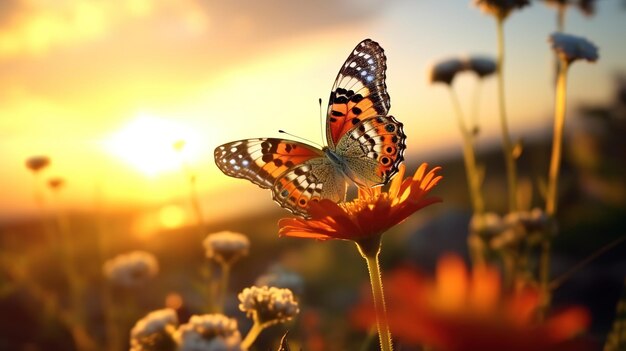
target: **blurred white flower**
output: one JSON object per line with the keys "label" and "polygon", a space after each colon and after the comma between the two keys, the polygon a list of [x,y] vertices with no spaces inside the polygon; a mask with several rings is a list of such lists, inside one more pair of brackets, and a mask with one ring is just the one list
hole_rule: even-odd
{"label": "blurred white flower", "polygon": [[583,59],[594,63],[598,58],[598,48],[591,42],[584,38],[572,35],[561,33],[553,33],[549,38],[553,48],[562,61],[568,62],[568,64],[578,59]]}
{"label": "blurred white flower", "polygon": [[261,287],[253,286],[243,290],[238,296],[240,302],[239,309],[244,312],[257,323],[264,326],[267,326],[287,321],[291,319],[299,313],[299,308],[291,290],[265,286]]}
{"label": "blurred white flower", "polygon": [[159,269],[157,260],[153,254],[143,251],[135,251],[128,253],[119,255],[105,262],[103,266],[103,270],[104,274],[113,284],[126,287],[132,287],[140,285],[152,278],[157,274]]}
{"label": "blurred white flower", "polygon": [[529,0],[474,0],[474,5],[478,7],[483,12],[494,16],[500,19],[505,19],[513,10],[521,8],[530,4]]}
{"label": "blurred white flower", "polygon": [[176,327],[178,326],[178,319],[174,310],[168,308],[151,312],[137,322],[132,329],[130,335],[130,351],[176,351],[177,349],[175,338]]}
{"label": "blurred white flower", "polygon": [[543,210],[536,208],[530,211],[518,211],[510,213],[503,217],[491,212],[485,214],[481,217],[475,215],[470,222],[470,231],[486,238],[491,248],[497,250],[501,250],[516,247],[522,240],[526,240],[530,244],[538,242],[547,235],[551,235],[555,232],[553,223],[548,217]]}
{"label": "blurred white flower", "polygon": [[25,163],[27,168],[31,170],[32,172],[36,173],[46,167],[50,164],[50,159],[46,156],[32,156],[27,159]]}
{"label": "blurred white flower", "polygon": [[267,272],[256,279],[255,284],[257,286],[264,286],[288,289],[298,295],[302,293],[304,288],[304,280],[299,274],[289,271],[279,264],[275,264],[269,268]]}
{"label": "blurred white flower", "polygon": [[195,315],[190,318],[189,322],[180,326],[177,332],[176,337],[180,346],[180,351],[243,351],[241,344],[241,335],[238,329],[236,320],[227,317],[221,314],[207,314],[203,315]]}
{"label": "blurred white flower", "polygon": [[238,260],[239,258],[248,254],[250,243],[248,238],[244,234],[227,231],[223,231],[217,233],[209,234],[203,242],[206,257],[222,264],[231,264]]}
{"label": "blurred white flower", "polygon": [[450,85],[457,73],[458,73],[466,69],[465,64],[462,60],[455,58],[450,59],[442,60],[432,66],[430,72],[430,83],[442,82]]}
{"label": "blurred white flower", "polygon": [[506,225],[501,216],[493,212],[487,212],[481,215],[476,214],[472,216],[469,225],[470,232],[475,233],[481,236],[486,237],[491,237],[496,235],[500,233],[506,229]]}
{"label": "blurred white flower", "polygon": [[492,74],[496,72],[497,65],[494,59],[489,57],[481,56],[472,56],[467,58],[465,63],[466,69],[472,71],[477,74],[481,79]]}

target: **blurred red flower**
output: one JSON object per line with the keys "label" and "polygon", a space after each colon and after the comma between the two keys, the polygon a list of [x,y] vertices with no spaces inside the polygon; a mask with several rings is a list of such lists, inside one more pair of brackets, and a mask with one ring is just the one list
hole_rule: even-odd
{"label": "blurred red flower", "polygon": [[[551,316],[543,322],[537,321],[537,313],[540,303],[540,291],[534,288],[524,287],[510,293],[503,292],[499,273],[496,269],[484,266],[475,268],[470,274],[461,258],[454,255],[448,255],[441,258],[438,263],[435,279],[428,278],[412,269],[402,269],[391,273],[385,283],[388,306],[388,318],[392,333],[404,343],[426,345],[441,351],[530,351],[584,350],[588,348],[572,338],[586,329],[590,321],[589,313],[583,307],[570,307]],[[352,318],[357,327],[367,329],[375,322],[375,315],[370,302],[364,301],[353,311]]]}
{"label": "blurred red flower", "polygon": [[284,236],[308,238],[322,240],[333,239],[352,240],[357,242],[377,238],[390,228],[401,222],[413,213],[424,207],[442,200],[435,197],[425,198],[428,193],[443,177],[435,174],[442,168],[436,167],[426,172],[428,166],[425,162],[416,171],[413,177],[402,179],[405,171],[405,166],[401,164],[399,172],[392,180],[388,190],[384,193],[380,187],[372,188],[367,190],[359,189],[358,198],[350,202],[338,204],[330,200],[324,199],[318,202],[312,202],[309,206],[310,219],[292,218],[287,218],[279,220],[279,235]]}

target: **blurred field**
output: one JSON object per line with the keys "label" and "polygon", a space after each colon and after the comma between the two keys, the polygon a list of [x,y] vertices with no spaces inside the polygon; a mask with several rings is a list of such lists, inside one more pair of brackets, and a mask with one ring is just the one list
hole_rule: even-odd
{"label": "blurred field", "polygon": [[[73,265],[84,289],[79,301],[83,304],[86,329],[100,342],[106,339],[103,294],[109,292],[113,303],[125,306],[115,318],[122,345],[128,345],[128,331],[134,322],[149,311],[166,306],[167,295],[178,294],[183,300],[178,312],[182,320],[192,314],[202,312],[207,297],[202,295],[202,270],[210,267],[214,275],[220,272],[204,258],[201,242],[207,233],[228,230],[244,233],[251,239],[250,254],[234,266],[225,313],[238,318],[242,329],[246,330],[249,323],[237,308],[236,293],[249,286],[273,265],[278,265],[303,277],[304,285],[300,296],[301,317],[286,326],[290,331],[290,339],[304,343],[318,337],[328,350],[359,349],[365,335],[353,328],[349,317],[351,309],[367,290],[365,269],[351,242],[332,241],[320,243],[290,238],[277,238],[277,219],[289,215],[270,202],[269,196],[261,215],[247,216],[243,213],[235,220],[213,222],[204,227],[186,226],[174,229],[155,228],[151,232],[137,235],[137,220],[151,213],[156,219],[159,207],[123,212],[69,212],[53,216],[54,208],[48,205],[46,217],[3,221],[0,232],[2,264],[0,294],[0,308],[3,316],[0,329],[0,350],[69,350],[73,348],[70,332],[54,313],[55,309],[68,303],[68,283],[63,274],[62,252],[58,240],[58,219],[67,222],[74,252]],[[582,108],[579,121],[583,127],[577,129],[567,142],[569,146],[563,173],[559,235],[554,242],[552,276],[556,277],[599,248],[626,233],[626,166],[625,119],[614,118],[613,111],[601,106]],[[408,264],[431,272],[436,258],[445,252],[454,251],[466,256],[467,225],[470,216],[462,161],[455,154],[424,161],[443,166],[444,180],[435,192],[444,202],[425,209],[385,235],[382,262],[384,272]],[[590,338],[601,344],[612,323],[626,268],[626,245],[621,244],[572,276],[555,294],[555,306],[577,303],[589,307],[593,316]],[[158,258],[160,269],[156,278],[135,289],[114,288],[105,282],[102,272],[103,261],[117,254],[136,249],[152,252]],[[486,201],[493,209],[502,209],[506,206],[501,195],[505,190],[501,152],[495,144],[478,152],[489,173],[485,186]],[[548,142],[539,132],[536,139],[527,141],[519,165],[522,183],[534,183],[546,173]],[[285,328],[276,326],[261,336],[257,350],[273,347]],[[534,192],[527,205],[533,206],[541,203],[540,195]],[[180,199],[181,208],[191,210],[185,199]],[[54,239],[51,244],[45,241],[50,233]]]}

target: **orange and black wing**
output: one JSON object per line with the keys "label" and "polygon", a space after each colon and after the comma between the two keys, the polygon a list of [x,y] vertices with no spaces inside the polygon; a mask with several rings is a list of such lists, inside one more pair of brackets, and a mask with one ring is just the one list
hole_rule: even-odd
{"label": "orange and black wing", "polygon": [[370,39],[366,39],[359,43],[353,50],[341,68],[334,83],[330,96],[327,114],[326,136],[328,145],[331,149],[335,148],[341,138],[350,130],[361,121],[376,116],[386,116],[390,108],[390,100],[385,83],[386,73],[386,58],[383,50],[378,43]]}

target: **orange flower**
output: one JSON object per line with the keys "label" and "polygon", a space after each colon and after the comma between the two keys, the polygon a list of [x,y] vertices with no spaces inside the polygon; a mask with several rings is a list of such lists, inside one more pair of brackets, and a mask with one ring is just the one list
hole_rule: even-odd
{"label": "orange flower", "polygon": [[[406,269],[392,273],[389,280],[385,282],[388,305],[388,318],[391,330],[403,343],[427,345],[441,351],[467,351],[471,350],[494,351],[506,350],[517,351],[579,350],[582,345],[571,339],[589,325],[589,313],[581,307],[571,307],[556,314],[540,324],[536,319],[536,312],[540,305],[540,295],[538,289],[522,288],[508,295],[503,292],[499,272],[495,269],[483,266],[475,268],[470,276],[462,259],[452,254],[439,259],[435,280],[426,278],[412,270]],[[359,327],[368,328],[374,319],[374,313],[369,304],[364,303],[355,310],[352,317]]]}
{"label": "orange flower", "polygon": [[369,194],[365,190],[359,189],[359,197],[351,202],[338,204],[326,199],[310,204],[309,213],[311,218],[307,219],[295,218],[287,218],[279,220],[279,236],[285,236],[307,238],[322,240],[333,239],[352,240],[357,242],[380,237],[385,231],[406,219],[411,214],[424,207],[442,200],[435,197],[425,198],[429,191],[439,182],[442,177],[435,174],[441,167],[436,167],[425,173],[428,165],[424,163],[418,168],[413,177],[402,180],[405,170],[405,166],[401,164],[399,172],[393,179],[387,192],[383,192],[380,187],[369,189]]}

